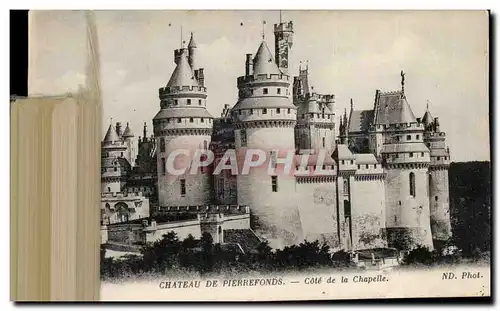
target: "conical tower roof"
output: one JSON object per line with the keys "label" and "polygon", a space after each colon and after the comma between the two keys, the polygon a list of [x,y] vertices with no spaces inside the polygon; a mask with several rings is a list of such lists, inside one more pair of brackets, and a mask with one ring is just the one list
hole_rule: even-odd
{"label": "conical tower roof", "polygon": [[115,128],[111,123],[104,138],[103,142],[113,142],[118,140],[118,136]]}
{"label": "conical tower roof", "polygon": [[122,135],[122,137],[126,138],[127,137],[134,137],[134,134],[131,132],[130,127],[128,121],[125,129]]}
{"label": "conical tower roof", "polygon": [[183,48],[182,54],[180,57],[178,64],[172,74],[170,79],[167,84],[167,87],[173,87],[177,86],[180,87],[184,86],[197,87],[200,86],[194,76],[191,66],[189,64],[187,57],[187,50]]}
{"label": "conical tower roof", "polygon": [[426,111],[423,117],[422,116],[422,121],[426,126],[432,123],[434,119],[431,114],[428,108],[428,106],[426,110]]}
{"label": "conical tower roof", "polygon": [[378,97],[375,108],[375,117],[374,124],[390,124],[413,123],[417,121],[404,95],[401,91],[396,91],[398,92],[380,93]]}
{"label": "conical tower roof", "polygon": [[281,74],[281,73],[273,58],[272,54],[268,47],[266,42],[262,41],[255,56],[253,61],[254,67],[254,74],[258,75],[259,74]]}
{"label": "conical tower roof", "polygon": [[193,32],[191,32],[191,35],[190,40],[188,44],[188,48],[196,48],[197,46],[195,41],[194,38]]}

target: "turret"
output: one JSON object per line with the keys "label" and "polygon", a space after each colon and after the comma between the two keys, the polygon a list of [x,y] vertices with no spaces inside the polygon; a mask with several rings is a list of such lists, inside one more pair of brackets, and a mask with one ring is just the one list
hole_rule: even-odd
{"label": "turret", "polygon": [[[238,205],[250,205],[255,216],[255,230],[260,233],[275,247],[280,247],[296,243],[302,239],[302,235],[297,207],[293,196],[295,181],[293,174],[285,174],[278,165],[272,175],[267,172],[270,159],[283,158],[290,152],[292,156],[295,152],[294,129],[296,122],[296,108],[291,101],[288,92],[290,77],[282,73],[276,64],[266,42],[262,41],[253,59],[253,68],[252,75],[247,75],[247,69],[244,76],[238,77],[237,82],[239,93],[238,101],[231,111],[235,130],[235,145],[239,163],[243,163],[247,150],[256,149],[263,151],[266,155],[266,160],[262,166],[252,168],[247,174],[237,174],[237,188],[246,190],[237,192]],[[263,196],[268,198],[262,201]]]}
{"label": "turret", "polygon": [[280,23],[274,25],[275,45],[275,60],[281,72],[287,74],[289,65],[288,64],[289,59],[289,54],[293,44],[293,23],[290,21],[289,23],[280,21]]}
{"label": "turret", "polygon": [[[153,119],[153,125],[158,176],[158,193],[160,206],[187,205],[205,205],[211,201],[210,176],[206,170],[195,170],[196,175],[191,173],[191,160],[201,155],[197,154],[200,150],[199,146],[208,146],[210,142],[212,129],[212,117],[206,108],[207,90],[204,86],[204,75],[201,67],[194,73],[192,65],[196,67],[196,45],[192,36],[187,49],[180,49],[175,52],[176,66],[166,86],[159,89],[160,110]],[[174,167],[176,171],[169,170],[167,161],[171,153],[180,150],[189,150],[189,155],[176,156]],[[148,136],[144,129],[144,141]],[[177,174],[178,166],[181,170],[182,174]]]}
{"label": "turret", "polygon": [[194,71],[198,69],[197,62],[196,64],[197,56],[197,46],[195,42],[193,32],[191,32],[191,35],[190,40],[188,44],[188,51],[189,53],[188,62],[191,67]]}

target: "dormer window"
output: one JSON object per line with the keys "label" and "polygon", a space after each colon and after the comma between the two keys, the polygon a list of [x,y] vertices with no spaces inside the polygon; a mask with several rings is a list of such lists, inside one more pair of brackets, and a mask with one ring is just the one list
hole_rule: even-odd
{"label": "dormer window", "polygon": [[268,94],[268,88],[264,88],[263,90],[263,94],[266,95]]}

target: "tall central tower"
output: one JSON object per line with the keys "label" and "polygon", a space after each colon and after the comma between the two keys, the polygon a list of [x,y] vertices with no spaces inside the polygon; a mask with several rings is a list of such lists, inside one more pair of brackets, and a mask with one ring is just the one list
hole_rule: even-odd
{"label": "tall central tower", "polygon": [[293,43],[293,24],[291,21],[287,23],[280,20],[280,24],[274,24],[275,46],[275,60],[278,67],[284,74],[288,74],[288,69],[289,65],[288,62],[289,52],[292,47]]}

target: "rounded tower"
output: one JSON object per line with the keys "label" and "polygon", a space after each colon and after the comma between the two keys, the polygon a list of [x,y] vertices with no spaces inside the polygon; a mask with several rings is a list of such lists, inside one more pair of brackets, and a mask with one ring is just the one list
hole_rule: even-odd
{"label": "rounded tower", "polygon": [[121,188],[125,183],[128,167],[127,163],[123,162],[127,149],[127,145],[119,137],[116,129],[111,123],[101,144],[101,193],[116,193],[121,192]]}
{"label": "rounded tower", "polygon": [[182,48],[174,51],[176,67],[167,85],[159,89],[160,105],[161,109],[153,119],[154,134],[156,142],[156,146],[158,181],[158,194],[160,207],[167,206],[192,205],[205,205],[211,201],[210,175],[206,167],[199,168],[193,172],[191,166],[194,157],[201,157],[200,150],[207,150],[211,140],[212,124],[213,118],[207,110],[206,105],[207,92],[203,80],[197,79],[190,64],[188,49]]}
{"label": "rounded tower", "polygon": [[450,160],[449,150],[446,147],[446,134],[440,131],[438,118],[433,118],[427,106],[427,109],[422,119],[422,121],[425,127],[424,142],[430,150],[430,157],[431,161],[429,169],[429,196],[431,228],[433,238],[435,245],[441,244],[450,238],[452,234],[451,229],[451,223],[449,205],[449,187],[448,172]]}
{"label": "rounded tower", "polygon": [[375,111],[375,127],[383,132],[385,142],[380,149],[386,177],[385,181],[386,187],[386,220],[387,236],[389,247],[407,250],[419,245],[433,249],[432,234],[431,235],[428,185],[428,169],[430,162],[430,152],[423,142],[424,126],[417,121],[407,102],[403,91],[396,91],[387,93],[377,92]]}
{"label": "rounded tower", "polygon": [[135,160],[137,156],[137,152],[136,145],[134,141],[134,135],[131,130],[128,122],[127,121],[126,127],[122,135],[122,139],[123,139],[127,147],[125,158],[127,159],[131,166],[135,166]]}
{"label": "rounded tower", "polygon": [[[261,43],[253,60],[251,60],[251,54],[247,54],[245,76],[242,76],[237,79],[239,99],[236,105],[232,108],[231,112],[235,129],[235,148],[238,156],[238,164],[240,169],[237,177],[237,199],[239,205],[249,205],[252,214],[252,227],[265,238],[270,241],[274,248],[296,243],[302,239],[300,220],[298,210],[293,194],[295,193],[295,179],[291,170],[288,172],[282,164],[277,164],[276,159],[284,159],[288,154],[292,159],[294,154],[294,127],[296,123],[296,107],[292,103],[289,96],[290,76],[283,74],[277,66],[265,41]],[[264,162],[255,167],[251,167],[247,173],[243,164],[246,156],[248,160],[256,161],[257,157],[265,156]],[[276,170],[269,172],[270,165]],[[252,153],[261,152],[261,156]]]}

